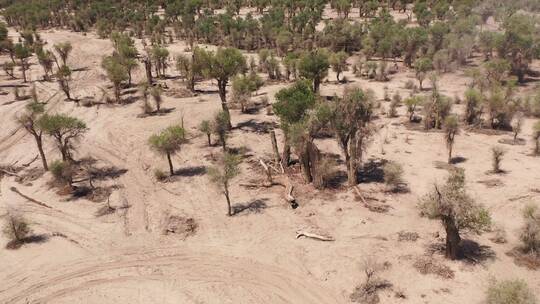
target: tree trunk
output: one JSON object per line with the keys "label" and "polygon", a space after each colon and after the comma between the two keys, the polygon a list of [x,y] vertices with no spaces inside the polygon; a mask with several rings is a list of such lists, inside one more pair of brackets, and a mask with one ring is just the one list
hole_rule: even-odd
{"label": "tree trunk", "polygon": [[358,169],[356,165],[356,139],[352,138],[349,144],[349,153],[345,153],[345,160],[347,163],[347,178],[349,185],[349,187],[353,187],[357,185],[358,183]]}
{"label": "tree trunk", "polygon": [[211,143],[211,134],[209,133],[207,133],[208,146],[209,146],[213,145]]}
{"label": "tree trunk", "polygon": [[319,77],[315,77],[315,79],[313,81],[313,89],[316,94],[317,92],[318,94],[320,85],[321,79],[320,81]]}
{"label": "tree trunk", "polygon": [[43,148],[42,144],[42,140],[41,135],[35,134],[34,136],[36,141],[37,147],[42,161],[43,167],[46,170],[44,171],[49,171],[48,166],[45,154]]}
{"label": "tree trunk", "polygon": [[148,59],[144,61],[146,73],[147,81],[150,86],[153,82],[152,71],[152,65],[150,60]]}
{"label": "tree trunk", "polygon": [[443,223],[445,227],[446,233],[446,243],[445,256],[450,259],[453,260],[459,259],[461,257],[461,253],[460,246],[461,240],[458,229],[453,218],[449,217],[443,217]]}
{"label": "tree trunk", "polygon": [[174,174],[174,170],[171,157],[170,153],[166,153],[169,166],[170,174],[172,177]]}
{"label": "tree trunk", "polygon": [[271,130],[270,133],[271,139],[274,155],[274,160],[276,163],[276,164],[280,162],[281,158],[280,157],[275,131],[276,130]]}
{"label": "tree trunk", "polygon": [[225,152],[227,151],[226,142],[226,138],[224,134],[222,135],[220,135],[220,141],[222,145],[223,151]]}
{"label": "tree trunk", "polygon": [[229,195],[229,191],[228,186],[225,182],[224,187],[224,192],[226,199],[228,208],[228,212],[227,214],[228,216],[232,216],[232,212],[231,203]]}
{"label": "tree trunk", "polygon": [[453,145],[449,145],[448,150],[449,150],[448,153],[448,164],[451,164],[452,162],[452,155]]}
{"label": "tree trunk", "polygon": [[24,63],[22,61],[21,63],[21,68],[23,76],[23,82],[25,83],[27,82],[26,71],[26,67]]}
{"label": "tree trunk", "polygon": [[289,166],[290,161],[291,147],[288,141],[287,136],[285,136],[284,143],[284,145],[281,160],[282,166],[285,168]]}
{"label": "tree trunk", "polygon": [[227,112],[228,120],[228,129],[231,130],[232,128],[230,113],[227,103],[226,98],[226,88],[227,82],[222,80],[218,80],[218,84],[219,94],[221,101],[222,105],[222,109],[226,114]]}

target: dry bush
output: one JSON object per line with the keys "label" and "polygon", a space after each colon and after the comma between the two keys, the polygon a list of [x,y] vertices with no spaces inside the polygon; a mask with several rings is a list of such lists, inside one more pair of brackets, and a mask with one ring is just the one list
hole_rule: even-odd
{"label": "dry bush", "polygon": [[155,169],[154,171],[154,175],[157,180],[160,181],[165,181],[168,177],[167,173],[164,171],[159,169]]}
{"label": "dry bush", "polygon": [[327,188],[334,177],[335,177],[338,172],[337,167],[336,161],[334,159],[327,157],[322,157],[320,161],[317,163],[316,174],[314,178],[314,186],[318,189]]}
{"label": "dry bush", "polygon": [[399,232],[398,233],[398,241],[402,242],[405,241],[410,242],[414,242],[418,240],[419,238],[419,234],[415,232],[401,231]]}
{"label": "dry bush", "polygon": [[28,223],[22,216],[12,213],[8,213],[2,231],[4,235],[9,241],[6,245],[6,249],[16,249],[20,247],[24,242],[25,238],[27,238],[31,231]]}
{"label": "dry bush", "polygon": [[364,262],[363,270],[365,274],[365,281],[354,289],[353,293],[350,296],[350,300],[353,302],[371,304],[375,304],[380,302],[380,299],[378,293],[381,289],[382,290],[393,287],[389,281],[382,279],[378,276],[378,272],[388,267],[390,265],[387,263],[381,264],[371,260],[368,260]]}
{"label": "dry bush", "polygon": [[537,303],[536,298],[532,290],[528,286],[526,282],[522,280],[506,280],[498,282],[495,281],[491,283],[486,293],[486,297],[485,304],[533,304]]}
{"label": "dry bush", "polygon": [[493,230],[494,235],[493,236],[493,237],[489,239],[495,243],[500,244],[502,244],[507,243],[507,239],[506,232],[503,227],[499,226],[495,226]]}
{"label": "dry bush", "polygon": [[540,256],[540,209],[535,204],[530,204],[525,207],[523,211],[523,215],[525,223],[521,230],[520,237],[523,246],[522,250],[526,253],[535,253]]}
{"label": "dry bush", "polygon": [[416,88],[416,86],[414,82],[414,81],[409,79],[405,84],[405,89],[407,89],[412,90]]}
{"label": "dry bush", "polygon": [[446,279],[453,279],[455,274],[454,275],[454,271],[447,266],[443,264],[437,262],[431,257],[422,257],[417,259],[413,265],[413,267],[417,269],[420,273],[425,275],[428,274],[433,274]]}
{"label": "dry bush", "polygon": [[181,236],[184,239],[195,234],[198,227],[198,225],[194,219],[189,217],[178,216],[172,215],[167,215],[164,224],[162,233],[165,235],[173,234]]}
{"label": "dry bush", "polygon": [[67,186],[65,185],[71,186],[73,182],[73,178],[75,174],[75,168],[71,163],[63,161],[57,160],[51,163],[49,167],[54,179],[58,186]]}
{"label": "dry bush", "polygon": [[499,173],[503,172],[503,171],[500,166],[501,163],[504,155],[506,154],[506,150],[503,148],[499,146],[494,146],[496,147],[492,147],[491,152],[492,150],[492,164],[493,172],[495,173]]}
{"label": "dry bush", "polygon": [[384,182],[388,187],[390,191],[397,192],[402,189],[404,185],[403,176],[403,170],[402,165],[394,161],[390,161],[384,165],[383,169],[384,175]]}

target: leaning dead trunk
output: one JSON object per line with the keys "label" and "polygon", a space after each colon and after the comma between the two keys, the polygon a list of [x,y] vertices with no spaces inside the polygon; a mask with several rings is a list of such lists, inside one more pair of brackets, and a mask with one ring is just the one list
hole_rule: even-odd
{"label": "leaning dead trunk", "polygon": [[174,175],[174,171],[171,157],[170,153],[166,153],[169,166],[170,174],[172,176]]}
{"label": "leaning dead trunk", "polygon": [[45,154],[43,148],[41,135],[36,134],[34,135],[36,142],[37,146],[42,162],[44,170],[47,171],[49,170]]}
{"label": "leaning dead trunk", "polygon": [[280,156],[278,147],[276,137],[275,131],[271,129],[270,133],[271,139],[274,155],[274,161],[277,163],[279,163],[281,159]]}
{"label": "leaning dead trunk", "polygon": [[347,164],[348,185],[352,187],[358,185],[357,164],[356,160],[357,152],[356,140],[357,139],[353,138],[350,140],[349,147],[349,151],[345,156]]}
{"label": "leaning dead trunk", "polygon": [[226,198],[228,208],[228,212],[227,214],[228,216],[232,216],[232,212],[231,203],[230,199],[229,194],[228,184],[226,182],[224,185],[224,194]]}

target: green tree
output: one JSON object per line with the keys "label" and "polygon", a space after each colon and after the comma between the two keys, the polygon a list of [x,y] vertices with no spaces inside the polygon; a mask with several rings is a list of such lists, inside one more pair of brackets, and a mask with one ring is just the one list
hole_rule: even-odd
{"label": "green tree", "polygon": [[346,60],[347,62],[348,55],[346,52],[340,51],[342,52],[334,53],[330,56],[329,63],[336,74],[337,81],[340,82],[340,77],[339,77],[343,72],[348,71],[348,66]]}
{"label": "green tree", "polygon": [[227,113],[229,118],[228,129],[232,128],[230,121],[230,115],[226,97],[227,92],[226,89],[229,80],[237,74],[243,72],[247,69],[246,61],[240,50],[233,48],[220,48],[215,52],[207,52],[205,56],[206,65],[204,71],[205,74],[209,77],[217,80],[219,93],[222,105],[222,110]]}
{"label": "green tree", "polygon": [[44,71],[44,75],[43,79],[46,81],[50,81],[50,76],[53,72],[54,57],[53,53],[47,50],[39,49],[37,53],[38,59],[39,64],[41,65]]}
{"label": "green tree", "polygon": [[102,59],[102,67],[106,72],[109,79],[113,84],[114,88],[114,92],[115,98],[116,103],[121,103],[121,95],[122,83],[130,78],[129,77],[128,72],[126,67],[122,63],[121,58],[117,55],[113,55],[111,56],[107,56]]}
{"label": "green tree", "polygon": [[440,219],[446,232],[446,257],[453,260],[458,259],[462,257],[461,246],[461,238],[460,234],[465,231],[480,233],[490,227],[491,221],[488,211],[482,206],[476,203],[472,197],[467,193],[465,185],[465,175],[463,169],[456,167],[451,173],[444,185],[435,185],[433,190],[423,197],[419,205],[422,215],[432,218]]}
{"label": "green tree", "polygon": [[168,67],[167,62],[169,56],[169,52],[166,48],[159,45],[154,45],[154,46],[151,50],[151,59],[153,62],[155,69],[157,78],[158,77],[164,77],[166,73],[167,65]]}
{"label": "green tree", "polygon": [[212,123],[212,128],[213,132],[219,139],[221,143],[224,152],[227,151],[227,144],[226,146],[227,138],[228,136],[230,131],[229,126],[230,122],[230,118],[228,113],[224,111],[219,111],[214,117],[214,119]]}
{"label": "green tree", "polygon": [[24,83],[28,81],[27,80],[26,72],[29,68],[29,59],[32,55],[32,51],[31,48],[22,43],[18,43],[14,45],[14,52],[15,58],[16,58],[20,61],[20,65],[23,76]]}
{"label": "green tree", "polygon": [[452,161],[452,155],[455,138],[456,135],[459,134],[459,121],[456,115],[451,115],[447,117],[446,117],[444,125],[445,139],[446,144],[448,151],[448,163],[450,164]]}
{"label": "green tree", "polygon": [[432,68],[433,67],[431,59],[430,59],[426,57],[422,57],[422,58],[417,59],[414,64],[414,68],[416,72],[416,77],[419,82],[419,86],[422,91],[423,88],[422,84],[425,78],[426,78],[427,74]]}
{"label": "green tree", "polygon": [[299,62],[298,68],[300,77],[311,80],[313,84],[313,90],[316,94],[319,90],[320,84],[325,77],[327,76],[329,67],[330,67],[327,53],[321,49],[309,52],[302,55]]}
{"label": "green tree", "polygon": [[72,100],[71,93],[70,83],[72,71],[71,70],[67,65],[62,65],[59,69],[56,74],[57,81],[59,85],[61,90],[63,91],[66,96],[67,100]]}
{"label": "green tree", "polygon": [[26,111],[22,115],[18,117],[18,121],[21,126],[30,134],[34,137],[42,162],[44,170],[48,171],[48,166],[45,154],[43,148],[43,131],[38,124],[39,116],[44,113],[44,105],[40,103],[34,101],[26,106]]}
{"label": "green tree", "polygon": [[213,131],[212,128],[212,123],[208,120],[202,120],[198,127],[198,130],[207,136],[207,140],[209,148],[212,144],[211,141],[211,135]]}
{"label": "green tree", "polygon": [[71,52],[73,48],[70,42],[61,42],[63,43],[58,43],[53,46],[54,49],[58,54],[62,62],[61,66],[67,66],[67,62],[69,55]]}
{"label": "green tree", "polygon": [[233,216],[230,196],[230,183],[235,177],[239,175],[240,171],[240,166],[241,160],[240,156],[232,154],[225,152],[222,160],[219,166],[209,168],[208,173],[211,182],[218,186],[222,190],[227,202],[228,209],[227,210],[227,216]]}
{"label": "green tree", "polygon": [[370,91],[364,91],[359,88],[352,88],[345,91],[343,98],[338,98],[334,101],[332,111],[330,118],[330,123],[344,155],[347,166],[348,178],[348,183],[350,187],[354,186],[358,183],[357,168],[361,160],[362,151],[365,147],[366,138],[370,133],[370,129],[369,124],[372,118],[373,112],[374,94]]}
{"label": "green tree", "polygon": [[47,114],[43,114],[37,122],[38,127],[48,135],[54,138],[58,148],[62,156],[62,161],[73,161],[72,152],[74,149],[73,142],[79,140],[84,134],[88,130],[85,123],[77,118],[62,114],[57,114],[51,115]]}
{"label": "green tree", "polygon": [[161,131],[159,134],[152,135],[149,139],[149,144],[152,149],[158,153],[166,155],[168,161],[170,174],[172,177],[174,174],[174,170],[172,161],[171,156],[179,152],[182,146],[186,142],[185,135],[185,130],[180,126],[171,126]]}
{"label": "green tree", "polygon": [[297,81],[292,87],[280,90],[275,96],[277,101],[273,105],[274,113],[280,118],[281,126],[284,132],[284,143],[283,154],[281,158],[284,167],[288,166],[290,161],[290,151],[291,149],[287,133],[291,125],[300,122],[306,118],[308,110],[313,108],[316,102],[316,98],[309,84],[304,81]]}

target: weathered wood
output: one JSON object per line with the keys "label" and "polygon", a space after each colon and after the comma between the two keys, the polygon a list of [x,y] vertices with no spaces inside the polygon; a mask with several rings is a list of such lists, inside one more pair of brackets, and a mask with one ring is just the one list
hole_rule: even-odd
{"label": "weathered wood", "polygon": [[274,160],[276,163],[280,163],[281,159],[278,147],[277,142],[275,131],[276,130],[271,130],[270,133],[271,139],[274,155]]}
{"label": "weathered wood", "polygon": [[304,237],[306,237],[319,240],[322,241],[335,241],[335,239],[334,238],[330,236],[326,236],[309,232],[301,231],[297,231],[296,233],[296,237],[297,239],[303,236]]}

